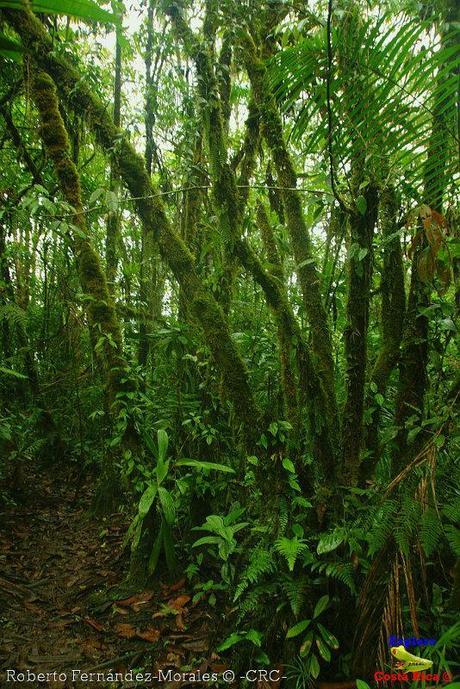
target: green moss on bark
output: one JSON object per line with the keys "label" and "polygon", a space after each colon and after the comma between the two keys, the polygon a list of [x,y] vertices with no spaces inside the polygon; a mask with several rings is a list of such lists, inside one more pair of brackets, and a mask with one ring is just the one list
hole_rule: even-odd
{"label": "green moss on bark", "polygon": [[247,443],[253,442],[259,416],[248,381],[246,368],[231,338],[221,310],[196,274],[193,258],[183,241],[172,229],[166,216],[161,199],[145,168],[144,161],[114,124],[107,110],[86,85],[76,70],[62,57],[55,55],[51,40],[38,20],[28,11],[5,10],[4,14],[8,22],[22,38],[23,44],[38,65],[50,74],[58,85],[61,94],[75,111],[84,116],[102,149],[114,156],[123,181],[133,197],[140,197],[136,202],[136,209],[148,232],[153,232],[159,244],[161,254],[183,289],[183,293],[191,309],[196,315],[212,353],[222,370],[225,396],[231,401],[245,431]]}
{"label": "green moss on bark", "polygon": [[328,415],[334,419],[334,425],[338,424],[338,417],[334,386],[334,363],[332,353],[332,345],[327,315],[323,304],[320,287],[320,277],[316,268],[311,244],[303,213],[300,195],[296,189],[297,178],[284,138],[282,124],[273,95],[267,85],[266,68],[264,63],[258,56],[256,46],[247,34],[243,39],[243,51],[246,68],[251,82],[253,97],[259,111],[263,135],[272,155],[282,196],[287,227],[289,232],[293,251],[297,264],[297,272],[302,291],[304,306],[311,328],[313,349],[315,362],[328,402]]}

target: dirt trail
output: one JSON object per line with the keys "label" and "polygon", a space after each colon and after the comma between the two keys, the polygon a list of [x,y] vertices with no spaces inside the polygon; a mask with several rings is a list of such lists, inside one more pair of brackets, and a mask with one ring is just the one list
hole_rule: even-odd
{"label": "dirt trail", "polygon": [[[84,488],[76,500],[69,493],[68,477],[63,476],[52,483],[46,477],[35,478],[23,508],[19,507],[0,513],[0,614],[1,636],[0,653],[1,687],[26,686],[31,687],[135,687],[136,683],[81,682],[72,675],[72,670],[126,673],[131,668],[157,669],[190,667],[209,668],[216,659],[210,651],[211,618],[205,602],[195,606],[184,578],[167,585],[160,583],[152,590],[129,594],[120,599],[119,588],[127,566],[120,548],[126,524],[118,513],[99,523],[88,516],[89,494]],[[25,684],[7,681],[7,671],[49,673],[45,680]],[[163,682],[164,689],[187,686],[181,682]],[[159,686],[148,682],[141,686]]]}

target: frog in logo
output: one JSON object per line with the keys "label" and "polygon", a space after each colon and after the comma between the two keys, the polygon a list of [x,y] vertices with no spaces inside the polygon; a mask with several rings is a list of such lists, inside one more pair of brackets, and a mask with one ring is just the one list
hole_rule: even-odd
{"label": "frog in logo", "polygon": [[403,645],[390,648],[391,653],[397,660],[397,669],[406,672],[418,672],[426,670],[432,667],[433,661],[423,658],[421,658],[408,652]]}

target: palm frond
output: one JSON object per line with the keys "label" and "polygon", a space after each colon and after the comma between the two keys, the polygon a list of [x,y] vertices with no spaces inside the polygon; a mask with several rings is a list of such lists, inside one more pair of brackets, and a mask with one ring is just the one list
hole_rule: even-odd
{"label": "palm frond", "polygon": [[[387,171],[400,179],[408,195],[418,202],[423,201],[423,190],[430,187],[432,203],[436,203],[446,187],[453,190],[458,179],[458,141],[457,130],[458,72],[460,65],[460,45],[453,35],[435,36],[430,23],[409,21],[403,14],[396,17],[385,16],[379,20],[371,18],[361,24],[350,37],[342,24],[333,31],[334,52],[343,54],[331,67],[330,83],[333,130],[332,135],[333,156],[339,169],[347,171],[358,151],[364,151],[369,169]],[[328,72],[325,30],[321,29],[317,34],[276,55],[271,63],[270,85],[285,111],[294,114],[295,120],[291,135],[308,153],[325,149],[328,139],[328,123],[326,115],[326,80]],[[431,153],[427,166],[427,151]]]}

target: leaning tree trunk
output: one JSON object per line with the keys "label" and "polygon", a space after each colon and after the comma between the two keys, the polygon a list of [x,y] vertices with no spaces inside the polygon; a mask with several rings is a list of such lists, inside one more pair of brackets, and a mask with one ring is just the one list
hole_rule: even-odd
{"label": "leaning tree trunk", "polygon": [[40,132],[46,151],[54,165],[64,198],[74,210],[73,223],[75,230],[73,234],[73,242],[77,260],[77,268],[82,288],[90,298],[87,310],[90,327],[101,333],[97,347],[102,359],[107,376],[107,390],[111,404],[116,402],[118,393],[126,392],[126,384],[121,382],[126,375],[127,364],[123,356],[121,330],[109,292],[105,275],[98,256],[93,247],[90,240],[81,198],[80,182],[78,172],[70,156],[69,141],[59,109],[56,88],[50,76],[42,70],[37,69],[32,72],[32,85],[31,92],[40,117]]}
{"label": "leaning tree trunk", "polygon": [[158,241],[161,253],[182,288],[190,310],[200,323],[204,336],[218,367],[222,373],[223,387],[226,396],[232,402],[242,427],[247,447],[252,448],[258,437],[258,423],[259,415],[249,383],[246,368],[231,337],[221,310],[209,291],[197,274],[193,258],[184,243],[171,227],[158,192],[147,172],[142,158],[136,152],[127,139],[114,124],[103,104],[96,98],[81,78],[78,72],[62,57],[55,55],[52,42],[41,23],[30,11],[4,10],[3,13],[8,22],[21,37],[26,50],[30,52],[38,65],[51,74],[70,106],[83,113],[101,148],[116,158],[122,180],[136,199],[136,208],[142,222]]}
{"label": "leaning tree trunk", "polygon": [[337,409],[334,384],[334,362],[332,352],[332,344],[327,315],[324,307],[320,290],[321,281],[313,256],[313,249],[303,213],[300,195],[296,188],[297,184],[297,176],[284,139],[282,124],[274,98],[267,84],[266,66],[258,55],[256,46],[247,34],[243,39],[243,54],[252,89],[253,98],[259,110],[263,135],[271,153],[276,170],[285,212],[287,228],[289,232],[294,255],[297,263],[296,270],[302,291],[304,305],[311,329],[312,343],[316,367],[325,392],[328,408],[328,415],[331,426],[337,428]]}

